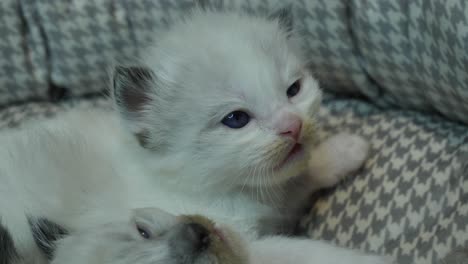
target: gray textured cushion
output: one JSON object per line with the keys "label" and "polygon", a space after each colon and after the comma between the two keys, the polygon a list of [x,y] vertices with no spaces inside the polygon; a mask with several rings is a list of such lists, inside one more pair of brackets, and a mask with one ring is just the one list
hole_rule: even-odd
{"label": "gray textured cushion", "polygon": [[52,118],[60,112],[72,109],[87,109],[95,107],[104,108],[110,108],[111,106],[110,102],[102,96],[95,96],[88,98],[76,98],[58,103],[46,102],[33,102],[11,106],[3,108],[0,108],[0,129],[19,128],[26,122],[33,120],[39,120],[47,118]]}
{"label": "gray textured cushion", "polygon": [[25,19],[24,14],[26,11],[20,1],[14,0],[2,0],[0,3],[0,64],[0,106],[7,103],[23,101],[29,99],[44,99],[47,97],[48,83],[48,74],[45,51],[44,41],[40,37],[41,34],[40,27],[33,21]]}
{"label": "gray textured cushion", "polygon": [[468,246],[468,127],[439,118],[408,111],[383,111],[364,102],[351,100],[332,100],[321,109],[322,137],[341,131],[346,131],[364,136],[372,143],[371,154],[363,169],[354,177],[342,183],[332,192],[320,198],[304,221],[311,238],[330,240],[344,246],[394,255],[399,258],[399,264],[429,264],[446,255],[450,250],[460,246]]}
{"label": "gray textured cushion", "polygon": [[39,24],[43,34],[33,36],[34,40],[39,41],[45,39],[49,53],[48,60],[51,81],[61,87],[66,87],[72,96],[102,91],[108,87],[108,69],[113,60],[138,56],[141,49],[150,39],[157,37],[155,32],[158,27],[166,27],[174,11],[179,11],[193,5],[193,1],[183,0],[173,2],[144,0],[140,1],[99,0],[97,1],[21,1],[25,11],[24,15],[29,24],[35,23]]}
{"label": "gray textured cushion", "polygon": [[59,87],[66,87],[73,96],[104,90],[107,85],[107,72],[109,64],[115,59],[138,56],[145,45],[158,37],[158,29],[166,28],[172,21],[199,2],[206,6],[249,11],[253,13],[265,13],[290,4],[294,17],[296,28],[305,39],[311,67],[323,86],[336,92],[359,93],[365,95],[381,106],[395,106],[441,113],[450,118],[468,123],[468,56],[466,52],[468,35],[468,5],[462,1],[429,0],[425,1],[387,0],[368,1],[322,0],[303,1],[255,0],[200,0],[154,1],[150,0],[132,1],[103,0],[93,1],[19,1],[7,0],[2,2],[1,15],[5,22],[0,27],[6,34],[7,41],[3,41],[0,48],[7,59],[2,61],[5,74],[0,75],[0,104],[22,97],[35,96],[46,97],[45,91],[49,80]]}
{"label": "gray textured cushion", "polygon": [[[438,112],[450,118],[468,123],[468,52],[468,3],[464,1],[431,0],[415,1],[398,0],[394,1],[379,0],[375,1],[362,1],[354,0],[350,8],[352,13],[351,28],[355,36],[355,43],[363,70],[367,72],[379,89],[379,93],[373,92],[370,96],[372,100],[381,104]],[[364,92],[368,89],[365,85],[358,88]]]}

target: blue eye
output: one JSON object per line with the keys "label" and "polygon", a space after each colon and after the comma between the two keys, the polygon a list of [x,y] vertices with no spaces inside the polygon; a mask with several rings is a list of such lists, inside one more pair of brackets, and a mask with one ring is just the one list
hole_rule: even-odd
{"label": "blue eye", "polygon": [[294,97],[294,96],[298,94],[301,88],[301,84],[300,80],[297,80],[288,88],[287,93],[288,98]]}
{"label": "blue eye", "polygon": [[243,127],[248,124],[250,120],[250,116],[245,112],[241,111],[237,110],[239,111],[234,111],[225,116],[221,122],[228,127],[235,129],[238,129]]}
{"label": "blue eye", "polygon": [[137,225],[137,230],[141,237],[143,237],[145,239],[150,239],[151,235],[149,231],[147,231],[144,227],[140,226]]}

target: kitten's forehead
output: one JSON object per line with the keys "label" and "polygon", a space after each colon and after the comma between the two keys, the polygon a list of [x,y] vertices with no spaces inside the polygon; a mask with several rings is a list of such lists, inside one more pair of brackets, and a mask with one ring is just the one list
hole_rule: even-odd
{"label": "kitten's forehead", "polygon": [[239,99],[250,105],[263,105],[268,101],[268,105],[274,107],[274,100],[281,91],[280,87],[286,86],[297,73],[300,67],[298,59],[289,49],[287,35],[279,26],[278,22],[260,18],[235,14],[207,13],[203,15],[197,15],[188,22],[175,25],[153,50],[155,56],[149,56],[149,63],[151,67],[156,68],[156,72],[163,72],[164,77],[171,79],[182,87],[190,88],[193,96],[217,98],[224,98]]}

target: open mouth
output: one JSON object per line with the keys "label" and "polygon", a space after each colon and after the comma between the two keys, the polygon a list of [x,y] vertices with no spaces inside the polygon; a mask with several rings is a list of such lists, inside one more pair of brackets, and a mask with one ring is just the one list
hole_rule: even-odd
{"label": "open mouth", "polygon": [[303,148],[302,144],[296,143],[289,152],[285,158],[276,168],[276,169],[280,169],[282,168],[291,162],[295,160],[300,156],[301,156],[303,152]]}

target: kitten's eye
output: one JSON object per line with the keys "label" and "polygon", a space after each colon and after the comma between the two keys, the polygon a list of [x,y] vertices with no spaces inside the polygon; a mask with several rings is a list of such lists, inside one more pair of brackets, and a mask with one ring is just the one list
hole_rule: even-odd
{"label": "kitten's eye", "polygon": [[288,88],[287,93],[288,98],[294,97],[294,96],[298,94],[301,88],[301,81],[299,80],[297,80]]}
{"label": "kitten's eye", "polygon": [[221,122],[228,127],[235,129],[241,128],[248,124],[249,120],[250,122],[250,117],[246,112],[237,110],[239,111],[234,111],[225,116]]}
{"label": "kitten's eye", "polygon": [[136,226],[137,230],[142,238],[146,239],[150,239],[151,235],[149,231],[145,228],[141,226],[138,225]]}

